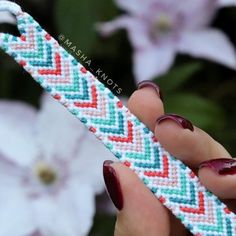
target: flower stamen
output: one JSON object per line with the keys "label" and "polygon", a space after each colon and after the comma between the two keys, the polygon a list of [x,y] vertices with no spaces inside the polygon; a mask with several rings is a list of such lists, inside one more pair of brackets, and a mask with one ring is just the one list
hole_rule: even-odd
{"label": "flower stamen", "polygon": [[173,27],[173,22],[171,18],[167,15],[166,14],[162,14],[158,16],[154,22],[153,25],[154,30],[159,32],[162,33],[167,33],[171,31]]}
{"label": "flower stamen", "polygon": [[45,185],[51,185],[55,182],[57,178],[57,174],[55,170],[49,166],[43,163],[39,163],[41,164],[38,164],[36,169],[36,173],[40,181]]}

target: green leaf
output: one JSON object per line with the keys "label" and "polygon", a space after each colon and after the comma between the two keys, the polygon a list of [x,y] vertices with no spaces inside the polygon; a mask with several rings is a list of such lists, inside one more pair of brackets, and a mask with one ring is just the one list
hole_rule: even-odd
{"label": "green leaf", "polygon": [[56,19],[59,29],[59,33],[65,36],[65,39],[68,39],[72,44],[72,46],[76,46],[77,50],[80,50],[87,55],[92,52],[93,47],[97,38],[97,33],[94,26],[98,21],[102,21],[110,19],[117,11],[111,0],[104,0],[96,1],[90,0],[58,0],[55,11]]}
{"label": "green leaf", "polygon": [[185,117],[193,122],[197,126],[208,131],[221,128],[225,125],[225,121],[224,112],[218,105],[211,101],[193,94],[185,93],[176,93],[165,98],[165,104],[166,112],[179,114]]}
{"label": "green leaf", "polygon": [[175,67],[167,74],[163,76],[156,79],[155,82],[160,85],[160,86],[164,92],[166,92],[171,91],[180,87],[183,83],[189,79],[196,73],[202,69],[202,65],[201,63],[193,62],[195,63],[190,63]]}
{"label": "green leaf", "polygon": [[97,236],[95,235],[108,236],[113,235],[115,226],[116,217],[114,216],[107,215],[103,214],[96,214],[94,220],[94,224],[92,229],[90,233],[89,232],[89,236]]}

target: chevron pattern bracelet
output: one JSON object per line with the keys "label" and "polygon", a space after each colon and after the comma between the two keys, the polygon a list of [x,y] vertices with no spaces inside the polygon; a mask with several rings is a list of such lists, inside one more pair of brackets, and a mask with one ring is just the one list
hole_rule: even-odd
{"label": "chevron pattern bracelet", "polygon": [[21,35],[20,37],[2,33],[0,35],[0,46],[3,50],[17,61],[39,84],[83,123],[87,126],[89,130],[95,134],[104,144],[120,161],[133,170],[158,199],[196,236],[236,236],[236,215],[229,210],[220,200],[202,186],[197,177],[190,169],[163,149],[150,130],[133,115],[112,92],[101,83],[74,58],[65,50],[46,32],[41,27],[30,15],[22,11],[20,7],[14,3],[6,1],[0,1],[0,11],[8,11],[16,16],[18,28]]}

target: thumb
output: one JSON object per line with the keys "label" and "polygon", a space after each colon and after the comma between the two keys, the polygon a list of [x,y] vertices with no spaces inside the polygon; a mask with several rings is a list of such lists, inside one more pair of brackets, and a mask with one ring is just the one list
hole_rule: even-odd
{"label": "thumb", "polygon": [[110,161],[105,161],[103,168],[104,179],[107,189],[109,195],[114,204],[117,208],[119,210],[115,230],[115,236],[141,236],[145,235],[154,236],[167,236],[170,234],[170,230],[169,213],[164,207],[150,191],[140,180],[136,174],[131,170],[122,164],[118,163],[114,163]]}

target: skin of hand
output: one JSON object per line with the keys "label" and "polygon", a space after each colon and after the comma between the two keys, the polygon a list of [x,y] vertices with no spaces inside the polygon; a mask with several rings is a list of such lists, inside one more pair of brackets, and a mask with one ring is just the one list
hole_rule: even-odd
{"label": "skin of hand", "polygon": [[[225,148],[206,133],[200,129],[192,125],[191,122],[180,116],[169,114],[165,114],[161,93],[159,87],[155,84],[149,81],[143,81],[139,85],[137,90],[133,93],[128,102],[128,107],[132,113],[138,117],[155,135],[161,144],[165,149],[192,169],[199,177],[202,184],[222,200],[232,211],[236,212],[236,174],[236,162],[225,149]],[[105,161],[103,168],[104,179],[108,193],[118,211],[114,235],[119,236],[184,236],[191,235],[184,227],[158,200],[133,172],[129,168],[122,164],[109,161]]]}

